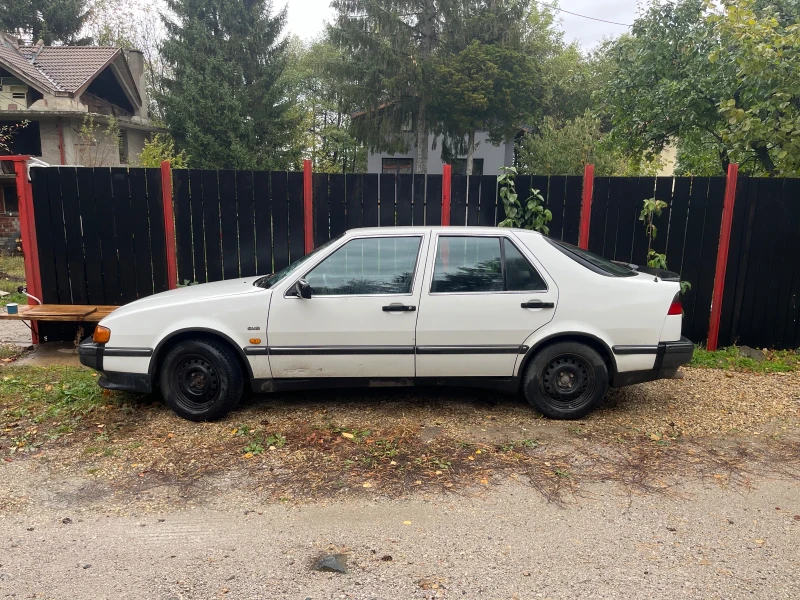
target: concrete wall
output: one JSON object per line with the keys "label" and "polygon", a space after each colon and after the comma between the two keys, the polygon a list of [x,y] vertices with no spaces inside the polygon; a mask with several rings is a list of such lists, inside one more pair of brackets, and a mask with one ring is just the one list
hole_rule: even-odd
{"label": "concrete wall", "polygon": [[137,130],[127,130],[128,144],[128,164],[135,167],[138,163],[138,159],[140,154],[144,148],[145,141],[149,139],[150,133],[145,131]]}
{"label": "concrete wall", "polygon": [[45,162],[52,165],[57,165],[61,164],[58,129],[57,123],[56,119],[39,120],[41,146],[42,154],[41,159]]}
{"label": "concrete wall", "polygon": [[[513,141],[495,146],[488,139],[488,133],[479,131],[476,135],[477,147],[473,158],[485,160],[483,174],[488,175],[495,175],[500,174],[500,167],[512,165],[513,158]],[[415,168],[417,159],[417,150],[413,143],[413,136],[410,143],[410,149],[408,153],[393,154],[387,153],[369,153],[367,163],[367,173],[382,173],[382,158],[396,158],[410,157],[414,160]],[[432,174],[441,174],[443,165],[441,158],[442,138],[435,139],[432,134],[429,138],[429,143],[427,173]]]}
{"label": "concrete wall", "polygon": [[9,252],[14,252],[19,245],[16,240],[20,237],[20,224],[18,216],[12,216],[5,214],[0,214],[0,251]]}

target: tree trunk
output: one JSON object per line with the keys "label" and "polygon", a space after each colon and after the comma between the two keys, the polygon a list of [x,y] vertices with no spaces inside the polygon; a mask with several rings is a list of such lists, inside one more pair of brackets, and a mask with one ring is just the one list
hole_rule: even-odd
{"label": "tree trunk", "polygon": [[750,144],[760,162],[769,176],[775,176],[776,172],[776,167],[772,159],[766,146],[764,145],[760,145]]}
{"label": "tree trunk", "polygon": [[466,164],[466,175],[472,175],[473,173],[474,154],[475,146],[475,130],[471,130],[468,136],[468,144]]}
{"label": "tree trunk", "polygon": [[722,148],[719,152],[719,156],[723,174],[726,174],[728,167],[730,163],[730,159],[726,149]]}
{"label": "tree trunk", "polygon": [[419,110],[416,123],[416,139],[417,159],[414,168],[415,174],[427,174],[429,135],[426,117],[426,104],[424,99],[420,99]]}

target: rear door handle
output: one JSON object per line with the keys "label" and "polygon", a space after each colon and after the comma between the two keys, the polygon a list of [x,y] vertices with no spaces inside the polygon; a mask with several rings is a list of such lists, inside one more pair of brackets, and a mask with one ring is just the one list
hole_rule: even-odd
{"label": "rear door handle", "polygon": [[411,312],[416,311],[416,306],[409,305],[395,304],[391,304],[389,305],[381,307],[384,312]]}
{"label": "rear door handle", "polygon": [[522,308],[531,309],[554,308],[554,302],[543,302],[540,300],[531,300],[520,304]]}

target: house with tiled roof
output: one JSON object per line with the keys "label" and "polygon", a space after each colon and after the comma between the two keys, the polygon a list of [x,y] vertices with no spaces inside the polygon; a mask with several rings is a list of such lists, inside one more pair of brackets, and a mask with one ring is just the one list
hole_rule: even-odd
{"label": "house with tiled roof", "polygon": [[[28,45],[12,36],[0,32],[0,126],[25,125],[15,129],[8,149],[0,148],[0,152],[34,156],[51,165],[122,166],[135,163],[149,136],[160,130],[149,118],[147,93],[144,77],[144,59],[141,52],[113,47],[83,46],[46,46],[40,41],[34,45]],[[13,178],[0,174],[0,247],[13,244],[17,204]]]}
{"label": "house with tiled roof", "polygon": [[[52,165],[119,166],[134,162],[148,137],[158,129],[149,119],[147,91],[144,82],[144,60],[141,52],[113,47],[83,46],[46,46],[40,41],[34,45],[27,45],[6,34],[0,34],[0,125],[29,121],[12,139],[13,152],[35,156]],[[115,133],[117,139],[107,139],[110,131]]]}

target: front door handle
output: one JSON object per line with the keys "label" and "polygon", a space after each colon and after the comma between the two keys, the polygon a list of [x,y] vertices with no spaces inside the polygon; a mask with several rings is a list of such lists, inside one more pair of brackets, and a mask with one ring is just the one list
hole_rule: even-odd
{"label": "front door handle", "polygon": [[522,308],[531,309],[554,308],[554,302],[543,302],[540,300],[531,300],[520,304]]}
{"label": "front door handle", "polygon": [[416,306],[399,304],[392,304],[382,307],[383,312],[411,312],[416,311]]}

